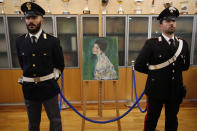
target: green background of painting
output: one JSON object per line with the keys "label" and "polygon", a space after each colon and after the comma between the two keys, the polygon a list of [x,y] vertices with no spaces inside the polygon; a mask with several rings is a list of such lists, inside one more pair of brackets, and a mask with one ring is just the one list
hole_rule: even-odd
{"label": "green background of painting", "polygon": [[92,48],[95,41],[99,39],[105,39],[106,42],[107,40],[107,47],[104,53],[109,59],[114,66],[114,68],[117,74],[117,78],[118,76],[118,43],[118,37],[84,37],[83,40],[82,61],[82,66],[83,68],[82,73],[83,77],[82,75],[83,80],[94,80],[93,77],[94,70],[96,63],[97,58],[96,56],[92,54]]}

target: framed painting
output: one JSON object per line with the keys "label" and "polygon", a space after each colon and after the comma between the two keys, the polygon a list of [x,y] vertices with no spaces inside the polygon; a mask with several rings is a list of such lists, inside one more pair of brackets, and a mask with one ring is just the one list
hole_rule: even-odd
{"label": "framed painting", "polygon": [[88,37],[88,36],[83,38],[83,42],[82,59],[82,76],[83,80],[118,80],[118,37]]}

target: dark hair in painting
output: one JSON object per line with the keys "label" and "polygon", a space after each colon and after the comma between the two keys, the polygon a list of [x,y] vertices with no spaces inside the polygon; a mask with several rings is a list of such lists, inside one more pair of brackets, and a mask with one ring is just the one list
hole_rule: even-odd
{"label": "dark hair in painting", "polygon": [[107,46],[107,42],[106,41],[102,39],[99,39],[95,41],[96,45],[97,43],[99,47],[103,52],[106,50]]}

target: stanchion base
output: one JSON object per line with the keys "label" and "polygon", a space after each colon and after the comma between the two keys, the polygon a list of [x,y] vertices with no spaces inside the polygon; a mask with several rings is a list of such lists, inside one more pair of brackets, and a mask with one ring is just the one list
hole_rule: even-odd
{"label": "stanchion base", "polygon": [[64,104],[62,104],[61,109],[69,109],[70,107],[68,105]]}
{"label": "stanchion base", "polygon": [[[133,106],[134,102],[128,102],[130,103],[124,105],[129,108],[132,106]],[[135,106],[136,108],[137,103]]]}

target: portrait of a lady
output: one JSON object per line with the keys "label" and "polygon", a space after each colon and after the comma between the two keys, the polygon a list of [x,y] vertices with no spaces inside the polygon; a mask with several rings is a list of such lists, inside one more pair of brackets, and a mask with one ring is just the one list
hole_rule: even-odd
{"label": "portrait of a lady", "polygon": [[99,38],[85,37],[83,43],[83,79],[86,80],[117,80],[118,78],[118,53],[117,38],[115,37]]}

